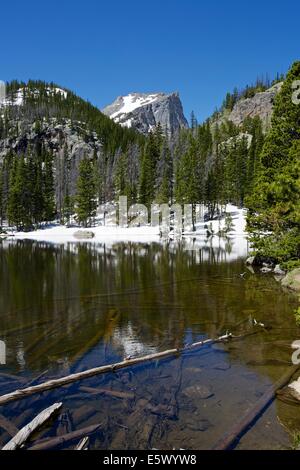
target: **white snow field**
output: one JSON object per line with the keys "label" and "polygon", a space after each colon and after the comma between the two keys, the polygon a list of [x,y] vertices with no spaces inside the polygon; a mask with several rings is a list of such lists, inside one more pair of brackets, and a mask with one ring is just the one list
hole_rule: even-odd
{"label": "white snow field", "polygon": [[[95,226],[84,229],[75,225],[70,227],[62,225],[56,224],[47,225],[40,229],[29,232],[12,232],[7,240],[32,240],[56,244],[81,243],[104,243],[110,246],[118,242],[150,243],[154,242],[159,243],[168,243],[175,246],[177,242],[183,239],[186,250],[202,250],[202,260],[209,258],[211,249],[217,252],[219,257],[224,257],[227,261],[247,256],[249,249],[249,243],[247,239],[246,226],[246,210],[238,208],[232,205],[227,205],[226,209],[226,213],[231,215],[232,221],[232,229],[225,238],[217,235],[225,226],[225,216],[197,224],[196,231],[184,232],[183,236],[178,238],[171,231],[167,236],[161,237],[161,230],[159,226],[154,227],[147,225],[136,227],[120,227],[113,225],[104,226],[102,220],[98,219]],[[93,232],[94,237],[89,239],[76,239],[73,234],[79,230],[82,231],[86,230]],[[207,237],[207,230],[214,235]]]}

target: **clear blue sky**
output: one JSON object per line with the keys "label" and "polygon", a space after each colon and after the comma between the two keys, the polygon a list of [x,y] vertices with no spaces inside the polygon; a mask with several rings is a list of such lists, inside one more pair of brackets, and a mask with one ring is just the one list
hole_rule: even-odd
{"label": "clear blue sky", "polygon": [[180,91],[187,118],[193,109],[201,122],[220,104],[227,91],[232,91],[235,86],[242,87],[255,80],[258,75],[268,73],[271,78],[278,72],[285,72],[293,61],[299,59],[300,0],[286,0],[282,2],[263,0],[240,1],[234,0],[211,0],[206,2],[198,0],[105,0],[87,0],[80,2],[65,0],[46,2],[33,0],[23,1],[3,1],[0,8],[1,22],[0,31],[1,43],[0,79],[4,80],[33,78],[56,82],[73,90],[99,107],[108,104],[118,96],[134,91],[146,92],[157,91]]}

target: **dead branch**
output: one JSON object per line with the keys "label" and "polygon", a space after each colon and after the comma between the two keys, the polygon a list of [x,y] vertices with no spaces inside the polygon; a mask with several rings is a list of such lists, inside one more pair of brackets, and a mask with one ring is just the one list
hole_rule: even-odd
{"label": "dead branch", "polygon": [[1,450],[14,450],[16,449],[26,442],[33,432],[37,429],[49,419],[55,412],[61,408],[62,403],[56,403],[51,406],[40,413],[29,423],[20,430]]}

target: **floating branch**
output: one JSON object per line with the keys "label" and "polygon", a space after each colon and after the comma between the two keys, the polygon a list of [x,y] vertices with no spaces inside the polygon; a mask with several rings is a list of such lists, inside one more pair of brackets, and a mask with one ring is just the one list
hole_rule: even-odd
{"label": "floating branch", "polygon": [[93,425],[71,432],[64,435],[51,438],[44,439],[36,442],[30,447],[26,450],[48,450],[72,441],[82,438],[82,436],[87,436],[92,434],[98,430],[102,425],[102,423],[100,424]]}
{"label": "floating branch", "polygon": [[231,333],[228,333],[216,339],[209,339],[194,343],[182,349],[172,349],[140,357],[128,359],[118,363],[98,367],[56,379],[50,380],[44,383],[22,389],[0,396],[0,406],[10,402],[24,398],[33,394],[43,392],[43,391],[53,389],[91,377],[109,372],[115,372],[116,370],[126,368],[134,365],[161,359],[169,356],[178,354],[196,348],[235,338]]}
{"label": "floating branch", "polygon": [[62,403],[56,403],[51,406],[40,413],[29,423],[20,430],[1,450],[14,450],[16,449],[26,442],[33,432],[37,429],[49,419],[57,410],[61,408]]}
{"label": "floating branch", "polygon": [[75,450],[88,450],[89,441],[89,437],[87,436],[82,439],[81,440],[75,448]]}
{"label": "floating branch", "polygon": [[22,389],[0,396],[0,406],[13,401],[25,398],[25,397],[48,390],[53,389],[91,377],[125,368],[142,363],[161,359],[169,356],[176,355],[187,352],[193,349],[214,344],[228,340],[238,340],[264,330],[262,329],[242,335],[235,336],[230,333],[228,333],[216,339],[209,339],[193,343],[181,349],[176,348],[140,357],[126,359],[121,362],[109,365],[105,365],[56,379],[53,379],[40,384]]}

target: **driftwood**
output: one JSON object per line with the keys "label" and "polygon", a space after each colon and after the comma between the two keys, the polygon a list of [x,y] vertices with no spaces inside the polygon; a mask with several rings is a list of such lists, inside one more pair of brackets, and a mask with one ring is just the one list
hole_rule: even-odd
{"label": "driftwood", "polygon": [[62,436],[58,436],[53,438],[48,438],[37,441],[30,447],[26,450],[48,450],[81,438],[92,434],[98,430],[103,424],[98,424],[96,425],[92,425],[69,433]]}
{"label": "driftwood", "polygon": [[78,388],[80,389],[78,390],[88,393],[92,395],[96,395],[101,394],[117,398],[124,399],[132,399],[135,397],[134,393],[130,392],[124,392],[120,391],[101,388],[96,388],[84,386],[82,386]]}
{"label": "driftwood", "polygon": [[15,436],[19,431],[19,429],[10,421],[2,415],[0,415],[0,428],[4,429],[11,437]]}
{"label": "driftwood", "polygon": [[86,404],[76,407],[76,408],[72,413],[72,419],[75,427],[77,427],[82,423],[86,423],[91,417],[95,415],[95,411],[94,407]]}
{"label": "driftwood", "polygon": [[44,371],[34,378],[27,383],[27,387],[31,386],[32,385],[45,375],[50,371],[46,370]]}
{"label": "driftwood", "polygon": [[232,448],[237,440],[246,432],[249,427],[270,404],[276,396],[276,391],[280,389],[286,385],[290,380],[295,373],[299,368],[299,366],[293,366],[273,385],[267,389],[267,390],[251,409],[244,416],[241,420],[232,427],[233,428],[213,446],[213,450],[226,450]]}
{"label": "driftwood", "polygon": [[24,398],[28,396],[48,390],[61,387],[62,386],[91,377],[109,372],[114,372],[119,369],[127,368],[127,367],[142,363],[160,359],[192,350],[192,349],[224,341],[235,338],[231,333],[228,333],[216,339],[209,339],[197,342],[181,349],[172,349],[140,357],[130,359],[114,364],[97,367],[56,379],[50,380],[44,383],[22,389],[0,396],[0,406],[13,401]]}
{"label": "driftwood", "polygon": [[88,378],[98,375],[111,372],[146,362],[157,361],[164,358],[189,352],[197,348],[211,345],[228,340],[234,341],[239,340],[247,336],[255,334],[263,330],[261,329],[246,334],[235,336],[230,333],[228,333],[215,339],[208,339],[193,343],[182,348],[176,348],[140,357],[126,359],[121,362],[113,364],[102,366],[76,373],[63,377],[57,379],[53,379],[40,384],[22,389],[0,396],[0,406],[10,402],[24,398],[28,396],[48,390],[57,388]]}
{"label": "driftwood", "polygon": [[87,436],[83,438],[78,444],[75,448],[75,450],[88,450],[89,438],[88,436]]}
{"label": "driftwood", "polygon": [[300,405],[300,401],[296,398],[294,397],[289,388],[290,387],[285,387],[282,389],[277,391],[276,394],[277,399],[289,405],[299,406]]}
{"label": "driftwood", "polygon": [[62,403],[56,403],[51,406],[40,413],[29,423],[18,432],[1,450],[14,450],[16,449],[26,442],[33,432],[48,420],[57,410],[61,408]]}

